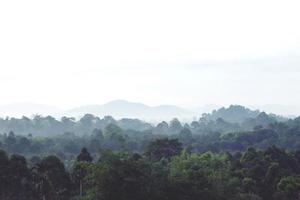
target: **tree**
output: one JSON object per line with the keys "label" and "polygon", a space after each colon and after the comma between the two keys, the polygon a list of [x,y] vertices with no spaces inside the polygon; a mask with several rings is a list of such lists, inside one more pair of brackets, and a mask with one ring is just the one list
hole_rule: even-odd
{"label": "tree", "polygon": [[103,133],[101,130],[102,129],[94,129],[90,138],[89,145],[89,150],[93,153],[94,153],[98,152],[101,148],[104,138]]}
{"label": "tree", "polygon": [[178,119],[177,118],[173,118],[175,119],[171,120],[170,124],[170,128],[171,134],[175,134],[179,133],[180,130],[181,132],[182,126],[182,125]]}
{"label": "tree", "polygon": [[96,153],[100,150],[101,150],[102,143],[101,143],[99,139],[91,139],[89,142],[88,147],[91,153]]}
{"label": "tree", "polygon": [[192,131],[191,133],[190,129],[186,128],[183,128],[179,133],[178,137],[180,141],[186,144],[190,142],[192,138]]}
{"label": "tree", "polygon": [[167,122],[163,121],[164,122],[160,122],[155,128],[155,132],[158,134],[168,134],[169,126]]}
{"label": "tree", "polygon": [[74,184],[77,186],[75,190],[78,192],[76,192],[81,198],[84,194],[85,196],[85,187],[88,183],[86,179],[88,173],[90,169],[93,165],[92,163],[85,161],[78,161],[78,160],[74,163],[72,171],[72,176]]}
{"label": "tree", "polygon": [[184,152],[180,155],[172,158],[170,164],[170,178],[172,190],[170,199],[178,200],[183,199],[191,200],[196,199],[221,199],[224,197],[227,190],[226,185],[228,181],[229,177],[228,178],[229,163],[225,162],[226,157],[220,155],[216,155],[211,153],[197,154],[188,154]]}
{"label": "tree", "polygon": [[151,175],[151,169],[148,161],[143,159],[139,156],[127,154],[117,154],[110,152],[102,152],[105,153],[101,156],[101,160],[95,165],[94,172],[94,176],[92,176],[92,183],[95,187],[95,189],[91,191],[92,193],[89,199],[96,199],[123,200],[139,200],[143,199],[147,200],[151,200],[152,194],[148,192],[152,190],[149,187],[151,180],[150,173]]}
{"label": "tree", "polygon": [[10,131],[8,137],[5,138],[4,143],[7,148],[10,152],[15,152],[16,144],[17,141],[15,136],[14,132]]}
{"label": "tree", "polygon": [[40,182],[42,194],[43,199],[54,199],[63,200],[68,199],[70,198],[70,194],[71,182],[69,175],[66,171],[63,163],[55,156],[48,156],[43,159],[38,166],[37,171],[39,177],[41,182]]}
{"label": "tree", "polygon": [[90,154],[85,147],[83,148],[82,148],[81,152],[77,157],[77,161],[92,162],[93,159]]}
{"label": "tree", "polygon": [[9,158],[6,152],[2,150],[0,150],[0,199],[6,200],[7,198],[10,186],[9,168],[9,164],[10,164]]}
{"label": "tree", "polygon": [[158,139],[154,141],[150,142],[150,143],[148,146],[145,154],[151,159],[157,161],[163,158],[169,159],[173,156],[180,154],[180,153],[182,150],[182,144],[176,139],[170,139],[167,138],[163,139]]}
{"label": "tree", "polygon": [[25,137],[21,137],[18,142],[16,149],[18,153],[22,153],[27,152],[30,150],[31,142],[30,140]]}
{"label": "tree", "polygon": [[27,166],[26,158],[20,155],[12,155],[10,159],[9,168],[10,183],[11,187],[10,186],[11,193],[11,197],[12,199],[25,200],[29,199],[33,196],[31,193],[32,186],[30,178],[30,172]]}
{"label": "tree", "polygon": [[101,129],[97,129],[97,128],[93,130],[92,133],[91,137],[92,139],[96,139],[100,140],[100,141],[104,139],[103,133]]}
{"label": "tree", "polygon": [[277,186],[277,192],[275,195],[275,199],[286,200],[299,200],[300,198],[300,177],[289,176],[281,179]]}
{"label": "tree", "polygon": [[64,146],[64,150],[65,152],[75,154],[79,152],[80,148],[79,144],[71,140],[72,141],[68,141]]}
{"label": "tree", "polygon": [[120,150],[125,148],[125,141],[126,139],[124,133],[123,135],[123,130],[118,126],[114,124],[110,124],[105,127],[104,135],[105,141],[105,147],[108,148],[115,150]]}

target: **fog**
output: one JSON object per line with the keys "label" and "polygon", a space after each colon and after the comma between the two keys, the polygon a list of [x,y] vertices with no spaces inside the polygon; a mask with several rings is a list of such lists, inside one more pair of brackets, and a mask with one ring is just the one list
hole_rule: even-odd
{"label": "fog", "polygon": [[151,106],[170,104],[192,109],[210,104],[224,105],[237,104],[260,106],[270,104],[274,105],[299,107],[300,97],[299,80],[300,66],[300,29],[297,24],[300,17],[298,1],[252,1],[247,3],[238,1],[211,1],[207,2],[191,1],[90,1],[86,2],[62,0],[44,1],[16,1],[0,1],[0,88],[1,94],[0,105],[22,102],[34,102],[57,107],[65,110],[84,105],[103,104],[115,99],[121,99],[144,103]]}

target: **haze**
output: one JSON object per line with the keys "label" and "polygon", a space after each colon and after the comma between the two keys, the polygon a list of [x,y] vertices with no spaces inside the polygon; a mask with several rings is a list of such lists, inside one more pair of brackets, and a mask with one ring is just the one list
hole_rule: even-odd
{"label": "haze", "polygon": [[124,99],[153,106],[168,104],[192,108],[208,104],[229,105],[229,104],[258,105],[276,104],[300,107],[300,54],[300,42],[299,11],[300,5],[298,1],[182,1],[80,1],[76,0],[20,1],[0,1],[0,105],[18,102],[35,102],[65,109],[92,104],[102,104],[115,99]]}

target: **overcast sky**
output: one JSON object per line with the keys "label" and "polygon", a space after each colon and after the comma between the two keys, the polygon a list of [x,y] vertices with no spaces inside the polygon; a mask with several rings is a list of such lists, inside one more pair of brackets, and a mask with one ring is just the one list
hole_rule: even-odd
{"label": "overcast sky", "polygon": [[18,102],[34,102],[66,108],[90,104],[101,104],[114,99],[122,99],[154,105],[163,104],[174,104],[189,107],[210,104],[244,104],[248,105],[279,104],[300,106],[300,28],[299,24],[300,14],[300,1],[257,0],[245,1],[218,0],[200,1],[153,0],[149,1],[111,0],[102,1],[82,0],[7,0],[0,3],[0,105]]}

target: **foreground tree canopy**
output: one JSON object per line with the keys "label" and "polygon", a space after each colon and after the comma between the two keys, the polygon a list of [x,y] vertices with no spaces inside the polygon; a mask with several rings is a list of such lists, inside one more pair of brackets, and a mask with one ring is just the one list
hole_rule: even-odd
{"label": "foreground tree canopy", "polygon": [[[0,150],[0,198],[4,200],[67,200],[71,199],[94,200],[126,200],[139,199],[159,200],[163,199],[170,200],[193,200],[197,199],[216,200],[250,200],[254,199],[263,200],[300,200],[300,151],[292,152],[287,152],[272,145],[264,151],[250,147],[244,152],[215,154],[210,152],[202,153],[190,153],[185,150],[180,150],[181,143],[175,140],[164,139],[163,144],[161,140],[154,141],[148,146],[149,151],[143,154],[124,152],[114,152],[110,150],[103,150],[99,152],[99,159],[93,163],[88,152],[84,147],[68,171],[61,160],[55,156],[47,156],[30,166],[23,156],[15,154],[9,155],[4,151]],[[159,157],[148,156],[154,152],[160,152]]]}
{"label": "foreground tree canopy", "polygon": [[37,116],[31,119],[25,117],[21,119],[9,118],[0,120],[0,168],[0,200],[136,200],[268,200],[300,200],[300,118],[288,119],[247,109],[239,106],[231,106],[230,108],[217,110],[210,114],[204,114],[198,121],[194,121],[188,124],[175,119],[169,122],[162,122],[155,125],[149,124],[137,119],[126,119],[116,120],[111,117],[99,118],[88,114],[79,120],[65,117],[58,121],[51,116],[45,117]]}

